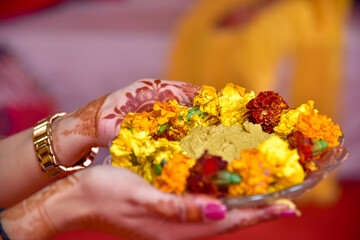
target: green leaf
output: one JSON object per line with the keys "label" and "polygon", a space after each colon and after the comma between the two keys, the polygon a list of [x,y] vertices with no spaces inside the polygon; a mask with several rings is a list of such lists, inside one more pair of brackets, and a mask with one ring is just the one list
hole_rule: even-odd
{"label": "green leaf", "polygon": [[312,147],[313,152],[313,156],[315,156],[319,154],[329,146],[328,142],[324,140],[312,140],[314,144]]}
{"label": "green leaf", "polygon": [[162,165],[160,164],[155,164],[153,167],[154,173],[159,176],[160,174],[161,176],[162,169]]}
{"label": "green leaf", "polygon": [[203,112],[198,108],[201,108],[197,106],[192,108],[189,110],[189,111],[187,116],[188,120],[195,114],[197,113],[199,116],[203,115]]}
{"label": "green leaf", "polygon": [[242,180],[241,176],[237,174],[228,172],[227,170],[222,170],[215,176],[214,180],[214,184],[218,185],[219,186],[227,186],[231,184],[240,183]]}
{"label": "green leaf", "polygon": [[168,128],[168,125],[166,124],[161,126],[160,127],[160,128],[158,132],[158,134],[161,134],[164,130]]}

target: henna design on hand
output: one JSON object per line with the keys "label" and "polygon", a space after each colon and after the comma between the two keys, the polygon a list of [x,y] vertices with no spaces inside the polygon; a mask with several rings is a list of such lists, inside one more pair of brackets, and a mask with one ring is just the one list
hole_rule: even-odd
{"label": "henna design on hand", "polygon": [[[9,236],[26,236],[31,239],[39,239],[39,234],[43,234],[49,236],[54,236],[60,233],[60,232],[53,224],[49,216],[46,208],[44,204],[53,196],[67,190],[75,185],[79,180],[76,176],[72,175],[57,182],[50,185],[49,186],[20,203],[6,210],[1,216],[2,221],[5,225],[8,223],[13,223],[13,225],[10,224],[11,228],[7,229]],[[39,231],[40,228],[42,232]]]}
{"label": "henna design on hand", "polygon": [[76,118],[80,120],[80,123],[76,124],[75,128],[71,130],[66,130],[61,133],[66,136],[73,133],[78,134],[84,136],[88,136],[94,138],[98,136],[97,130],[98,122],[98,113],[101,107],[105,101],[109,94],[107,94],[91,102],[85,106],[76,111],[70,115],[71,117]]}
{"label": "henna design on hand", "polygon": [[[194,85],[186,83],[177,84],[167,83],[162,83],[161,79],[157,79],[153,81],[139,81],[146,85],[139,88],[135,90],[135,97],[132,93],[128,92],[125,95],[128,99],[123,106],[117,107],[119,106],[114,106],[114,113],[109,114],[103,118],[106,119],[112,119],[116,118],[115,129],[122,122],[125,117],[127,113],[133,112],[137,112],[152,111],[154,103],[159,101],[162,102],[167,102],[171,100],[175,100],[180,103],[186,106],[191,106],[194,98],[196,96],[196,92],[200,90],[200,88]],[[182,96],[178,93],[175,93],[167,87],[174,87],[178,88],[180,92],[186,96]]]}
{"label": "henna design on hand", "polygon": [[[8,229],[6,229],[7,233],[10,237],[15,236],[16,239],[40,239],[40,234],[39,228],[42,232],[41,234],[44,234],[49,236],[51,235],[53,236],[59,233],[56,229],[48,225],[47,218],[48,218],[46,212],[44,215],[44,211],[42,207],[40,207],[32,211],[32,215],[30,220],[25,223],[20,221],[16,224],[17,220],[14,220],[16,227]],[[5,215],[1,218],[5,221],[3,222],[9,221],[8,214],[3,214]],[[25,213],[28,214],[28,212]]]}

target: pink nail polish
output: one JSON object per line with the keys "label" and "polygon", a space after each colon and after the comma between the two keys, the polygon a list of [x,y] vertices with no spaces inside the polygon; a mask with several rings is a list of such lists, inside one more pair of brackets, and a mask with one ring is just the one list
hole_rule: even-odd
{"label": "pink nail polish", "polygon": [[204,216],[206,219],[213,220],[220,220],[224,218],[225,218],[226,214],[226,207],[223,205],[211,203],[208,203],[204,208]]}
{"label": "pink nail polish", "polygon": [[295,217],[297,215],[295,211],[291,210],[287,210],[281,213],[280,214],[280,218],[284,218]]}

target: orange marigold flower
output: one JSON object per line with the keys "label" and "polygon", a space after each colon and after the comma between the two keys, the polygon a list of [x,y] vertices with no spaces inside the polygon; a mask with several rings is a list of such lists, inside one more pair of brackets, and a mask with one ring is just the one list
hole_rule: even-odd
{"label": "orange marigold flower", "polygon": [[147,112],[144,112],[140,113],[128,113],[121,124],[121,128],[135,128],[135,129],[149,133],[153,132],[157,128],[158,124],[157,120],[152,116],[152,113]]}
{"label": "orange marigold flower", "polygon": [[177,118],[172,123],[170,127],[170,131],[169,133],[171,137],[172,135],[175,139],[179,140],[181,139],[188,134],[189,129],[187,125],[185,120],[181,120]]}
{"label": "orange marigold flower", "polygon": [[162,102],[158,102],[154,104],[153,112],[153,116],[157,119],[159,125],[167,124],[170,121],[178,117],[178,110],[176,106],[174,105],[170,105],[170,104],[166,102],[160,103]]}
{"label": "orange marigold flower", "polygon": [[190,168],[195,165],[195,160],[189,157],[179,153],[175,153],[172,159],[166,164],[162,167],[161,175],[154,179],[154,186],[162,191],[167,192],[181,194],[185,192],[186,188],[187,177],[190,175]]}
{"label": "orange marigold flower", "polygon": [[338,139],[342,134],[340,127],[332,121],[333,120],[325,115],[318,115],[314,112],[307,114],[300,114],[299,118],[294,130],[301,132],[308,137],[315,140],[324,140],[328,142],[330,148],[339,145]]}
{"label": "orange marigold flower", "polygon": [[281,137],[284,137],[292,132],[298,120],[300,113],[307,114],[308,114],[313,111],[318,112],[318,111],[314,109],[314,101],[311,100],[306,103],[295,109],[287,110],[282,111],[279,124],[278,125],[274,127],[274,130],[277,135]]}
{"label": "orange marigold flower", "polygon": [[241,152],[241,159],[236,159],[228,165],[228,171],[234,173],[238,174],[242,177],[242,181],[239,183],[230,185],[229,188],[228,196],[232,197],[236,196],[251,195],[261,194],[266,193],[269,185],[274,181],[274,177],[272,175],[272,167],[268,161],[266,160],[266,156],[256,149],[248,149]]}
{"label": "orange marigold flower", "polygon": [[158,125],[155,131],[152,132],[152,138],[156,139],[164,137],[171,141],[177,141],[179,140],[188,133],[188,126],[185,124],[187,120],[188,108],[182,106],[178,104],[176,100],[174,100],[167,103],[155,103],[153,113],[154,118],[158,121]]}

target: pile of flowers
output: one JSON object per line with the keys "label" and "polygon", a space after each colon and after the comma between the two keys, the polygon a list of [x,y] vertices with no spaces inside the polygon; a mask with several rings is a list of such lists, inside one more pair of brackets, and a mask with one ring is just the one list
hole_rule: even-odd
{"label": "pile of flowers", "polygon": [[[182,106],[174,100],[169,102],[156,102],[152,112],[129,113],[122,122],[118,138],[114,140],[110,149],[113,165],[129,168],[162,191],[180,194],[187,192],[208,194],[218,197],[229,197],[262,194],[278,191],[301,183],[309,173],[318,169],[317,161],[321,152],[338,145],[338,140],[342,133],[339,126],[333,123],[331,119],[324,115],[320,115],[314,107],[314,101],[309,101],[296,108],[290,108],[283,98],[277,93],[270,91],[261,92],[256,96],[253,91],[246,93],[244,88],[228,83],[220,92],[209,86],[203,86],[196,97],[192,108]],[[229,162],[224,160],[219,156],[212,155],[206,151],[199,159],[193,159],[187,156],[179,142],[193,128],[199,126],[215,126],[221,124],[226,126],[237,125],[242,126],[247,121],[261,125],[263,131],[274,135],[255,148],[242,150],[239,158]]]}

